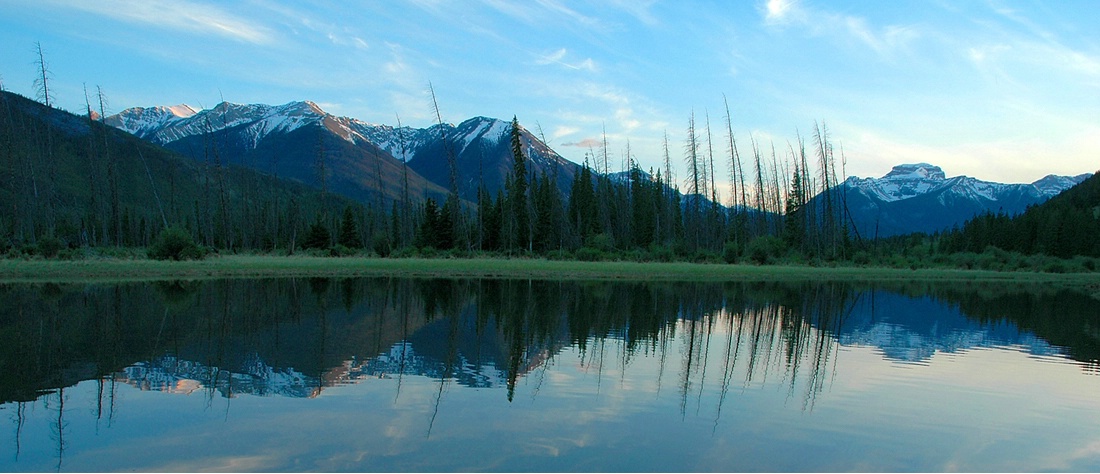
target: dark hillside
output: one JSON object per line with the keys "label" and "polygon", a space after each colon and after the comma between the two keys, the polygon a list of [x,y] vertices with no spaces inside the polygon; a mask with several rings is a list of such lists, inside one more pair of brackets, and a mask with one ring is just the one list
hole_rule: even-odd
{"label": "dark hillside", "polygon": [[[248,122],[204,135],[192,135],[167,143],[165,147],[200,162],[208,160],[208,142],[217,148],[218,154],[232,163],[251,168],[268,175],[286,178],[320,189],[321,185],[318,172],[320,154],[323,153],[327,190],[367,204],[376,203],[381,196],[384,206],[402,200],[404,191],[404,176],[401,162],[370,142],[351,143],[335,132],[338,128],[337,124],[328,123],[333,119],[326,115],[324,129],[319,124],[310,124],[285,133],[271,133],[259,140],[251,137],[248,130],[253,124]],[[424,179],[414,171],[409,170],[409,195],[411,200],[418,201],[430,197],[442,201],[447,193],[445,188]]]}
{"label": "dark hillside", "polygon": [[296,238],[321,209],[341,209],[351,201],[331,197],[324,207],[315,189],[212,160],[197,162],[89,118],[54,109],[13,93],[0,92],[0,250],[34,243],[46,236],[55,237],[68,246],[146,246],[166,224],[185,227],[201,242],[227,249],[284,246]]}
{"label": "dark hillside", "polygon": [[1066,258],[1077,256],[1100,257],[1100,173],[1098,173],[1040,205],[1032,206],[1019,216],[1012,217],[1002,213],[988,213],[970,220],[961,228],[948,233],[944,237],[944,245],[948,251],[966,251],[979,252],[990,246],[1026,254],[1044,254]]}

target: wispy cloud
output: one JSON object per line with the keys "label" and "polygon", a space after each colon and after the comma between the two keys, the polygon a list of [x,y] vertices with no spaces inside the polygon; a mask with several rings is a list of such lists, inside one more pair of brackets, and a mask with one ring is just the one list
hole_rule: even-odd
{"label": "wispy cloud", "polygon": [[657,3],[656,0],[610,0],[605,3],[625,12],[643,24],[649,26],[655,26],[661,23],[660,17],[652,12],[652,7]]}
{"label": "wispy cloud", "polygon": [[597,71],[597,66],[595,62],[592,58],[587,58],[578,62],[570,62],[565,60],[568,53],[565,48],[561,48],[551,53],[540,56],[534,62],[539,65],[550,65],[555,64],[573,70],[585,70],[593,72]]}
{"label": "wispy cloud", "polygon": [[774,26],[794,26],[805,30],[816,36],[837,36],[853,39],[881,55],[888,55],[907,46],[914,40],[922,36],[921,32],[916,26],[889,25],[876,30],[863,17],[807,8],[796,0],[767,0],[761,9],[765,25]]}
{"label": "wispy cloud", "polygon": [[557,139],[571,135],[576,133],[580,131],[581,129],[577,127],[571,126],[562,125],[555,128],[555,129],[551,135],[551,139]]}
{"label": "wispy cloud", "polygon": [[592,137],[587,137],[575,142],[564,143],[560,146],[569,147],[586,148],[584,149],[593,148],[591,149],[597,148],[601,146],[602,142],[596,138]]}
{"label": "wispy cloud", "polygon": [[229,13],[216,6],[185,1],[173,1],[147,0],[139,2],[130,2],[119,0],[100,0],[88,2],[66,2],[67,6],[94,14],[126,22],[197,34],[211,34],[241,42],[261,45],[270,43],[275,39],[270,30],[249,20]]}
{"label": "wispy cloud", "polygon": [[536,0],[537,4],[544,8],[548,12],[558,15],[573,23],[584,26],[597,26],[600,22],[593,17],[582,14],[571,8],[564,5],[558,0]]}

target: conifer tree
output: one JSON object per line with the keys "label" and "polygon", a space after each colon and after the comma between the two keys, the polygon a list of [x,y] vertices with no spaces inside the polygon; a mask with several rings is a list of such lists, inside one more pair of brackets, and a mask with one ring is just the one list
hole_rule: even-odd
{"label": "conifer tree", "polygon": [[337,242],[338,244],[351,249],[357,249],[362,247],[362,243],[356,223],[354,213],[351,206],[346,206],[342,218]]}
{"label": "conifer tree", "polygon": [[521,138],[521,130],[515,115],[512,122],[511,137],[511,148],[513,156],[513,173],[511,179],[511,185],[508,200],[511,205],[510,211],[514,222],[514,229],[512,247],[526,250],[530,248],[530,235],[529,231],[530,221],[527,202],[528,187],[526,161]]}
{"label": "conifer tree", "polygon": [[434,199],[429,198],[424,201],[423,215],[417,238],[417,246],[423,248],[438,248],[439,244],[438,239],[438,231],[440,224],[440,215],[438,207]]}
{"label": "conifer tree", "polygon": [[576,174],[571,189],[569,204],[569,220],[583,245],[596,231],[597,210],[595,200],[594,190],[592,185],[593,177],[587,159],[580,172]]}

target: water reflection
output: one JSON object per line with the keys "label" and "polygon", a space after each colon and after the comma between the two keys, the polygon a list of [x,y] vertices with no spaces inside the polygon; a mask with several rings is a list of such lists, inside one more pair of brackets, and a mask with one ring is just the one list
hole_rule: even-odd
{"label": "water reflection", "polygon": [[[104,285],[0,285],[0,324],[3,328],[0,397],[4,402],[25,402],[82,380],[106,379],[143,389],[187,393],[210,388],[226,398],[241,394],[316,397],[326,388],[370,377],[427,376],[481,389],[504,386],[510,399],[518,379],[547,363],[564,347],[575,346],[593,371],[607,364],[608,345],[619,345],[616,363],[626,367],[637,354],[659,354],[662,369],[655,375],[664,381],[672,359],[679,362],[677,386],[685,393],[707,379],[708,357],[721,357],[721,374],[711,374],[726,385],[738,364],[745,364],[745,382],[767,377],[772,369],[793,385],[802,374],[811,379],[809,397],[819,391],[838,344],[877,347],[888,360],[919,363],[934,356],[975,347],[1019,346],[1036,355],[1064,354],[1094,369],[1100,356],[1100,318],[1093,298],[1072,292],[982,294],[972,289],[922,288],[915,295],[904,288],[854,288],[839,284],[705,283],[653,284],[635,283],[462,280],[340,279],[311,278]],[[667,354],[671,341],[681,341],[683,354]]]}
{"label": "water reflection", "polygon": [[66,390],[83,381],[95,381],[95,428],[112,426],[122,389],[204,396],[208,408],[217,400],[227,401],[241,396],[317,398],[329,389],[376,379],[393,381],[395,403],[401,399],[406,378],[433,380],[431,408],[424,432],[430,437],[451,386],[485,389],[513,403],[522,381],[537,398],[546,379],[560,374],[555,365],[574,365],[577,372],[591,377],[595,392],[629,385],[627,378],[649,379],[657,396],[674,393],[680,419],[706,416],[718,431],[724,409],[738,409],[730,400],[750,389],[778,387],[788,405],[812,412],[836,376],[842,347],[872,347],[890,364],[928,364],[934,357],[988,347],[1011,347],[1037,357],[1070,357],[1089,373],[1096,373],[1100,349],[1100,318],[1094,298],[1073,292],[965,285],[858,288],[840,284],[555,282],[516,280],[440,280],[311,278],[102,285],[0,285],[0,402],[13,423],[15,459],[21,454],[28,405],[49,412],[49,433],[59,471],[70,440]]}

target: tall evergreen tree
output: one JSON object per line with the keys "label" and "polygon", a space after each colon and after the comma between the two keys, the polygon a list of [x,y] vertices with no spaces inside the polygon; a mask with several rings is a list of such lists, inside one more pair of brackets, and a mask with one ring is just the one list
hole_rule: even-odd
{"label": "tall evergreen tree", "polygon": [[362,243],[353,210],[350,206],[346,206],[342,218],[337,242],[338,244],[351,249],[357,249],[362,247]]}
{"label": "tall evergreen tree", "polygon": [[576,174],[571,189],[569,204],[569,219],[582,243],[586,242],[589,238],[597,232],[598,211],[593,186],[593,176],[586,160],[580,172]]}
{"label": "tall evergreen tree", "polygon": [[515,115],[512,122],[511,137],[511,148],[513,156],[513,172],[511,178],[511,185],[508,200],[511,204],[510,210],[514,224],[514,229],[512,247],[526,250],[530,249],[531,244],[530,237],[530,218],[527,201],[528,189],[528,181],[526,165],[526,158],[523,149],[521,130]]}

